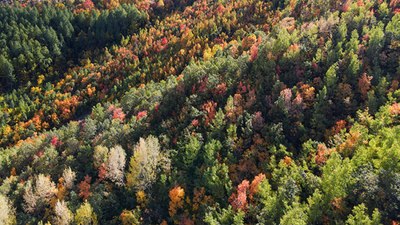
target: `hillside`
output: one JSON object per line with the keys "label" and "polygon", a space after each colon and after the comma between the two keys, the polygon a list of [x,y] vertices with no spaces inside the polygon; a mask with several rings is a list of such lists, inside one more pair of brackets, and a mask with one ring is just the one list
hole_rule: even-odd
{"label": "hillside", "polygon": [[0,178],[0,224],[326,224],[400,224],[400,154],[399,150],[400,120],[400,2],[395,0],[321,1],[317,0],[261,1],[256,0],[234,1],[111,0],[87,1],[47,2],[39,1],[0,3]]}

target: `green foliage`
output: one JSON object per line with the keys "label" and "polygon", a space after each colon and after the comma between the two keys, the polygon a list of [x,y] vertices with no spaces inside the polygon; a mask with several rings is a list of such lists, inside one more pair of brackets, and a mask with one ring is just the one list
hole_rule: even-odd
{"label": "green foliage", "polygon": [[184,139],[183,141],[178,143],[179,149],[179,154],[181,158],[181,164],[182,162],[184,168],[188,168],[193,165],[194,162],[197,158],[201,148],[201,143],[198,136],[189,136],[189,137],[185,137],[185,141]]}
{"label": "green foliage", "polygon": [[93,209],[89,202],[84,202],[77,210],[74,218],[74,222],[78,225],[88,225],[86,224],[94,225],[98,225],[97,216],[93,211]]}
{"label": "green foliage", "polygon": [[[140,0],[129,4],[117,1],[86,1],[73,3],[36,3],[32,6],[6,5],[0,7],[1,22],[0,41],[0,69],[1,90],[10,89],[0,95],[0,198],[5,214],[0,214],[0,223],[23,224],[161,224],[377,224],[400,220],[400,158],[398,138],[400,113],[398,7],[387,1],[303,1],[156,1],[152,3]],[[129,169],[125,166],[128,157]]]}
{"label": "green foliage", "polygon": [[9,85],[15,82],[16,78],[15,77],[13,65],[2,55],[0,55],[0,77],[3,84],[7,85],[7,84]]}
{"label": "green foliage", "polygon": [[204,185],[209,192],[219,201],[223,203],[223,202],[227,202],[227,198],[226,197],[230,194],[232,187],[232,183],[229,177],[229,173],[228,166],[224,164],[221,164],[216,161],[214,163],[207,168],[204,172],[203,178],[204,180]]}
{"label": "green foliage", "polygon": [[306,225],[307,223],[307,216],[305,207],[300,205],[299,203],[294,203],[292,207],[291,206],[282,218],[281,217],[280,224],[285,225]]}
{"label": "green foliage", "polygon": [[346,222],[346,224],[351,225],[377,225],[381,224],[380,222],[381,218],[380,214],[378,210],[374,210],[373,215],[372,213],[372,218],[367,214],[366,209],[367,209],[364,204],[360,204],[360,205],[355,206],[352,211],[352,213],[349,217]]}
{"label": "green foliage", "polygon": [[234,211],[230,206],[228,209],[224,209],[223,208],[221,212],[217,212],[214,208],[208,213],[206,215],[204,220],[207,224],[212,225],[226,225],[230,224],[235,225],[244,225],[244,218],[245,214],[243,211],[235,212]]}
{"label": "green foliage", "polygon": [[352,177],[353,168],[349,159],[341,159],[340,155],[334,152],[329,159],[323,169],[323,173],[324,175],[321,180],[321,187],[327,199],[327,201],[331,201],[335,198],[341,198],[346,197],[347,194],[354,182],[353,175]]}

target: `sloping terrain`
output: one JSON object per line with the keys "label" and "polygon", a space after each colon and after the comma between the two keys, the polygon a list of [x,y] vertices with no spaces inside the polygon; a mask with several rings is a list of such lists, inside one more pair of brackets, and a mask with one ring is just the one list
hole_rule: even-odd
{"label": "sloping terrain", "polygon": [[[400,156],[398,139],[400,119],[399,91],[400,59],[400,17],[398,1],[306,1],[250,1],[196,1],[192,2],[136,1],[132,4],[102,9],[98,2],[81,11],[79,6],[65,8],[80,21],[93,17],[97,20],[123,7],[132,9],[138,16],[121,16],[136,25],[128,31],[133,34],[113,37],[96,47],[87,44],[87,50],[73,44],[64,52],[82,50],[76,60],[81,60],[81,66],[72,61],[65,74],[51,77],[47,73],[36,75],[28,72],[26,76],[36,76],[34,81],[3,92],[0,100],[2,133],[0,159],[0,221],[11,224],[209,224],[397,224],[400,219]],[[91,40],[93,21],[85,31],[70,37],[83,46]],[[18,9],[30,11],[41,5]],[[143,23],[132,22],[142,16]]]}

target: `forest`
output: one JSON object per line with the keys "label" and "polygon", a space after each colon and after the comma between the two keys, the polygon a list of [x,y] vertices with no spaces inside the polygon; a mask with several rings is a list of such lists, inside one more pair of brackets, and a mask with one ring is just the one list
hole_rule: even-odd
{"label": "forest", "polygon": [[126,225],[152,224],[167,225],[219,225],[280,224],[285,225],[328,224],[359,225],[400,225],[400,0],[74,0],[60,1],[38,0],[2,0],[0,4],[0,224],[81,225],[121,224]]}

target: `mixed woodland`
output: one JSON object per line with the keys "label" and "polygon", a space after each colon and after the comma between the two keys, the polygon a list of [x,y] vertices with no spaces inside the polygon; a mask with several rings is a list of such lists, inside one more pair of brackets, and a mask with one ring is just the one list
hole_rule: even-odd
{"label": "mixed woodland", "polygon": [[315,224],[340,224],[357,225],[400,224],[400,0],[145,0],[80,0],[52,1],[26,0],[20,1],[1,1],[0,6],[0,224],[84,225],[89,224],[179,224],[184,225],[205,224],[214,225],[275,224],[292,225]]}

